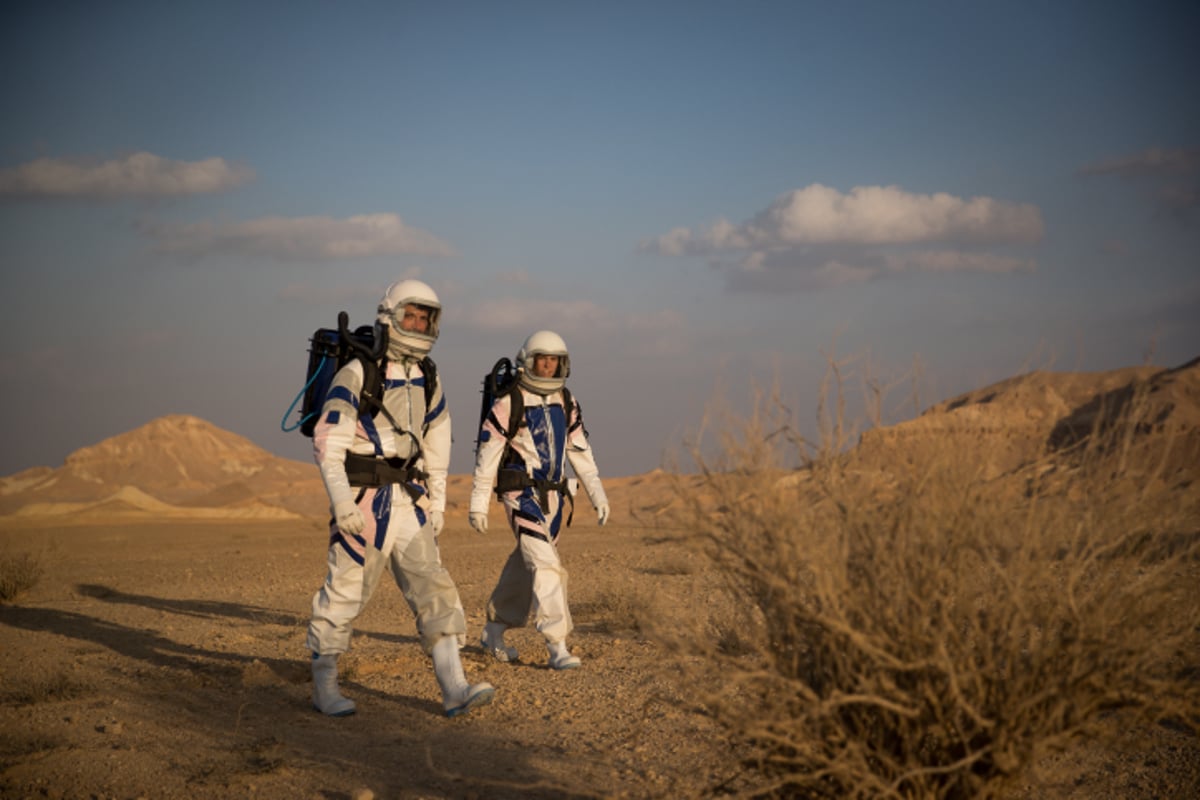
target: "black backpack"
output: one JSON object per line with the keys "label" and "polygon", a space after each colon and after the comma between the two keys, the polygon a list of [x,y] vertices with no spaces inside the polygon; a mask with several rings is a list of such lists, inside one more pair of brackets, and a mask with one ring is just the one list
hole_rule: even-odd
{"label": "black backpack", "polygon": [[[308,363],[304,387],[286,411],[281,424],[282,431],[290,432],[299,428],[303,435],[311,438],[333,379],[338,370],[352,359],[358,359],[362,365],[364,375],[362,391],[360,395],[360,415],[365,406],[371,419],[382,409],[382,378],[386,370],[387,332],[376,342],[374,325],[360,326],[351,332],[348,327],[348,313],[339,311],[337,329],[320,328],[311,337]],[[424,394],[427,408],[430,403],[436,386],[437,372],[435,363],[427,355],[420,363],[425,377]],[[286,422],[298,402],[300,406],[298,421],[290,426]]]}

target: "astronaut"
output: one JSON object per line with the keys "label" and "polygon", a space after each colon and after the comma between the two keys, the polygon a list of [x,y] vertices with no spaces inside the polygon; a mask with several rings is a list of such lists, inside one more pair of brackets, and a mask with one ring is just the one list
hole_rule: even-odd
{"label": "astronaut", "polygon": [[339,693],[336,658],[349,649],[352,623],[364,608],[387,567],[415,616],[423,649],[431,656],[446,715],[452,718],[491,701],[495,689],[488,683],[467,684],[458,649],[467,627],[456,585],[438,557],[436,538],[443,528],[452,421],[438,380],[427,405],[425,385],[433,376],[432,364],[426,358],[437,338],[441,307],[435,292],[422,281],[406,280],[390,285],[378,306],[375,333],[388,339],[378,398],[372,398],[368,370],[359,359],[350,360],[335,375],[313,434],[315,456],[331,505],[332,516],[326,581],[313,598],[307,643],[312,653],[313,705],[329,716],[353,715],[356,703]]}
{"label": "astronaut", "polygon": [[495,399],[481,427],[469,507],[469,523],[480,533],[487,532],[489,497],[494,490],[503,504],[505,515],[516,538],[516,546],[505,563],[488,604],[487,621],[481,639],[484,649],[501,662],[517,661],[518,651],[504,642],[504,630],[525,625],[532,610],[536,630],[546,639],[551,669],[564,670],[580,667],[580,659],[570,653],[565,640],[573,627],[567,600],[567,573],[555,548],[566,506],[573,514],[573,498],[564,471],[568,461],[597,513],[600,526],[609,518],[609,506],[578,404],[564,384],[571,371],[567,346],[558,334],[545,330],[530,334],[516,356],[517,386]]}

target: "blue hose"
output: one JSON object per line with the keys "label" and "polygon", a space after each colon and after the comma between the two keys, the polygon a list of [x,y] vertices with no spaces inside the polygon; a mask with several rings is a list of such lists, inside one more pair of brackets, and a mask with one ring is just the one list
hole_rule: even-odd
{"label": "blue hose", "polygon": [[292,413],[296,406],[303,398],[308,390],[316,379],[321,373],[321,369],[328,358],[328,355],[322,355],[321,361],[313,372],[312,376],[300,391],[285,412],[281,421],[281,429],[285,432],[290,432],[296,430],[308,420],[317,414],[319,410],[311,413],[307,416],[302,418],[292,426],[288,427],[286,423],[287,417]]}

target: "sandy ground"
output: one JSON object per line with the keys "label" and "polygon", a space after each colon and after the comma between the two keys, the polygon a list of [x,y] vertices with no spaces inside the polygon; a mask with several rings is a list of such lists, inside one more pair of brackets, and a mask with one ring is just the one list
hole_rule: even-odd
{"label": "sandy ground", "polygon": [[[351,653],[343,658],[343,689],[360,707],[352,718],[329,719],[313,711],[304,637],[311,597],[323,578],[325,533],[319,523],[180,523],[8,528],[0,531],[4,551],[35,550],[48,570],[36,587],[0,611],[0,798],[441,798],[710,797],[738,784],[737,753],[723,732],[693,702],[696,695],[657,648],[632,629],[632,604],[649,598],[668,613],[684,613],[707,597],[705,571],[656,531],[622,522],[619,505],[614,525],[597,529],[586,508],[561,540],[577,628],[570,642],[584,667],[560,674],[545,668],[545,649],[533,630],[514,631],[508,638],[528,660],[515,666],[492,662],[477,646],[486,599],[512,543],[494,511],[492,532],[478,536],[453,512],[440,546],[467,609],[470,639],[462,655],[469,679],[490,681],[498,688],[494,703],[460,719],[445,719],[429,661],[416,641],[414,622],[395,585],[384,583],[358,623]],[[1085,747],[1043,763],[1020,796],[1031,798],[1179,798],[1200,796],[1200,750],[1194,736],[1164,728],[1126,731],[1116,751]]]}

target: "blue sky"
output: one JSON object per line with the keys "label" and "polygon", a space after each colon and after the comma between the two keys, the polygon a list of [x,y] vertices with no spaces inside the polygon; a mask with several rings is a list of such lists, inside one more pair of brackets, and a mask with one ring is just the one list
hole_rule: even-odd
{"label": "blue sky", "polygon": [[[632,475],[660,466],[719,396],[744,407],[752,384],[777,384],[802,426],[812,423],[829,352],[853,359],[847,373],[899,379],[918,361],[923,405],[1032,369],[1102,370],[1151,362],[1172,367],[1200,354],[1200,116],[1195,98],[1200,10],[1183,3],[819,3],[746,1],[672,3],[8,3],[0,36],[0,289],[0,367],[4,428],[0,474],[61,462],[72,451],[171,413],[195,414],[289,458],[309,459],[309,441],[279,425],[303,378],[308,336],[348,310],[352,323],[369,322],[381,291],[396,278],[421,277],[443,300],[443,332],[435,350],[456,424],[453,473],[470,471],[481,375],[537,328],[556,329],[572,348],[572,388],[582,402],[603,475]],[[907,388],[888,409],[889,422],[912,412]]]}

